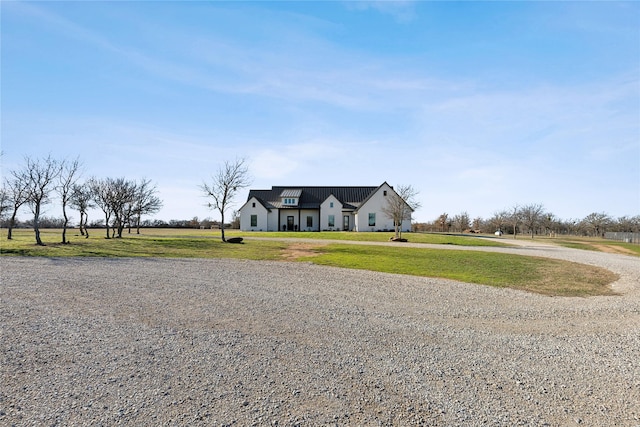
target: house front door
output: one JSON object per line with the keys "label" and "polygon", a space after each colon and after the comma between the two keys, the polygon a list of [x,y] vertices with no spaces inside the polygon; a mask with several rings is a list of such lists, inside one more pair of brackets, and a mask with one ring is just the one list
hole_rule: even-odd
{"label": "house front door", "polygon": [[293,231],[294,229],[294,216],[287,216],[287,230],[289,231]]}
{"label": "house front door", "polygon": [[343,216],[343,230],[345,231],[349,231],[350,224],[348,223],[350,222],[349,217],[350,216],[347,215]]}

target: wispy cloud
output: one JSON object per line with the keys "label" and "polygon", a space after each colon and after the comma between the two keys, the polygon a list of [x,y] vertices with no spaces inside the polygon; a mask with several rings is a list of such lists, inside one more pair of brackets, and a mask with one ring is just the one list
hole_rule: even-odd
{"label": "wispy cloud", "polygon": [[335,141],[313,141],[294,144],[285,145],[276,149],[268,148],[257,151],[252,158],[252,169],[258,180],[274,180],[279,181],[290,180],[306,184],[300,180],[302,175],[315,179],[312,172],[319,172],[318,168],[326,168],[327,161],[339,157],[341,150],[335,145]]}
{"label": "wispy cloud", "polygon": [[375,10],[381,13],[391,15],[397,22],[409,22],[416,18],[415,4],[415,0],[357,0],[344,2],[350,10]]}

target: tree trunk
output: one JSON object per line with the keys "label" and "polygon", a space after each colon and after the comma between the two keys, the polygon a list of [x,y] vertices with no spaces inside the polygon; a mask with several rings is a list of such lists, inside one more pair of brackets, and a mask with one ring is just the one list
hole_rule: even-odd
{"label": "tree trunk", "polygon": [[15,225],[15,221],[17,214],[17,209],[15,209],[13,214],[9,222],[8,227],[8,233],[7,238],[8,240],[12,240],[12,230]]}
{"label": "tree trunk", "polygon": [[39,204],[37,204],[35,209],[34,216],[34,230],[36,239],[36,243],[37,245],[44,246],[44,245],[41,239],[39,227],[39,222],[40,208]]}
{"label": "tree trunk", "polygon": [[84,228],[85,234],[85,238],[87,239],[89,238],[89,234],[87,226],[88,222],[88,215],[89,214],[85,213]]}
{"label": "tree trunk", "polygon": [[140,229],[141,215],[138,215],[136,223],[136,234],[140,234]]}
{"label": "tree trunk", "polygon": [[110,233],[109,235],[110,229],[109,221],[110,217],[110,216],[106,214],[105,215],[105,220],[106,234],[106,238],[109,239],[110,237]]}
{"label": "tree trunk", "polygon": [[62,207],[63,209],[63,215],[64,219],[62,235],[62,243],[64,244],[68,243],[66,239],[66,234],[68,222],[68,217],[66,211],[64,203]]}
{"label": "tree trunk", "polygon": [[85,234],[83,226],[83,215],[84,215],[82,211],[80,211],[79,229],[80,232],[83,237]]}
{"label": "tree trunk", "polygon": [[224,214],[225,213],[221,212],[221,237],[223,242],[226,242],[224,231]]}

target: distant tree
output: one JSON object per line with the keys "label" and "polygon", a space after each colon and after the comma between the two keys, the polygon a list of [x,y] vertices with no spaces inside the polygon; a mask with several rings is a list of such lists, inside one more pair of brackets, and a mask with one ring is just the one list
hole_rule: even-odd
{"label": "distant tree", "polygon": [[554,214],[546,211],[541,219],[541,224],[545,230],[545,234],[552,236],[557,234],[558,230],[562,228],[561,221]]}
{"label": "distant tree", "polygon": [[440,231],[444,232],[449,230],[447,226],[449,223],[449,228],[450,226],[450,222],[447,213],[442,213],[436,220],[437,225],[440,227]]}
{"label": "distant tree", "polygon": [[249,186],[251,181],[245,159],[237,159],[233,162],[225,161],[223,166],[219,168],[215,175],[212,175],[210,184],[204,181],[200,188],[206,196],[212,199],[208,206],[219,211],[221,215],[221,237],[223,242],[226,242],[224,230],[225,213],[232,203],[234,198],[240,190]]}
{"label": "distant tree", "polygon": [[64,244],[68,243],[66,235],[69,219],[66,208],[70,203],[73,188],[79,177],[80,169],[80,163],[78,159],[69,161],[67,160],[61,162],[60,171],[58,178],[58,184],[57,188],[61,203],[64,221],[62,228],[62,243]]}
{"label": "distant tree", "polygon": [[110,239],[110,231],[109,227],[111,222],[111,218],[113,214],[112,193],[111,194],[110,179],[105,179],[91,178],[88,183],[92,195],[92,199],[97,207],[101,209],[105,216],[106,238]]}
{"label": "distant tree", "polygon": [[7,226],[8,228],[7,239],[12,241],[12,231],[16,224],[16,220],[19,209],[22,206],[28,201],[28,193],[26,177],[21,173],[17,171],[12,171],[10,178],[6,179],[3,187],[6,191],[8,209],[12,212],[9,218]]}
{"label": "distant tree", "polygon": [[493,232],[497,231],[504,232],[508,223],[509,219],[509,213],[503,209],[502,211],[496,212],[493,215],[488,221],[488,224]]}
{"label": "distant tree", "polygon": [[528,229],[531,234],[531,238],[533,239],[536,228],[540,226],[542,221],[544,217],[545,212],[544,208],[542,204],[528,204],[530,205],[525,205],[520,208],[520,217],[523,223]]}
{"label": "distant tree", "polygon": [[520,206],[516,203],[508,212],[508,224],[512,227],[514,239],[518,238],[517,237],[518,226],[521,220],[521,215]]}
{"label": "distant tree", "polygon": [[189,227],[192,228],[196,229],[200,228],[200,222],[198,217],[196,216],[195,215],[189,223]]}
{"label": "distant tree", "polygon": [[637,215],[633,217],[623,216],[617,219],[617,221],[612,225],[616,229],[613,231],[626,232],[640,232],[640,215]]}
{"label": "distant tree", "polygon": [[0,189],[0,220],[2,220],[3,221],[5,217],[11,206],[9,198],[9,192],[5,184],[3,182],[3,186]]}
{"label": "distant tree", "polygon": [[412,230],[415,232],[421,232],[434,231],[434,229],[439,229],[435,224],[437,223],[430,223],[422,222],[420,223],[412,223]]}
{"label": "distant tree", "polygon": [[93,207],[96,207],[92,199],[92,194],[91,190],[87,184],[80,185],[74,184],[72,188],[71,195],[69,201],[70,206],[78,210],[80,214],[79,227],[80,232],[85,238],[89,238],[88,226],[88,210]]}
{"label": "distant tree", "polygon": [[[58,229],[62,228],[65,221],[63,217],[52,217],[41,215],[39,219],[39,225],[40,229]],[[33,219],[28,219],[30,220],[25,221],[25,225],[30,226],[28,227],[33,227]]]}
{"label": "distant tree", "polygon": [[157,197],[157,191],[156,186],[152,184],[151,180],[143,179],[136,185],[135,194],[132,206],[132,210],[136,226],[136,233],[140,235],[140,229],[141,217],[144,215],[149,215],[157,212],[162,208],[163,204],[162,200]]}
{"label": "distant tree", "polygon": [[586,216],[582,221],[586,229],[592,232],[594,236],[601,237],[603,236],[606,229],[613,221],[611,217],[607,214],[603,212],[599,213],[594,212]]}
{"label": "distant tree", "polygon": [[396,189],[389,193],[386,199],[386,203],[382,206],[381,210],[389,219],[393,220],[395,232],[395,238],[402,238],[402,222],[406,220],[410,221],[413,212],[420,207],[420,203],[416,199],[418,192],[410,185],[398,185]]}
{"label": "distant tree", "polygon": [[565,234],[575,235],[579,234],[580,224],[580,220],[576,219],[569,219],[561,222],[561,227],[562,231],[561,232]]}
{"label": "distant tree", "polygon": [[114,236],[117,231],[117,237],[121,238],[124,229],[131,219],[136,197],[136,193],[137,187],[135,182],[127,180],[124,178],[108,179],[111,197],[110,198],[111,207],[114,217]]}
{"label": "distant tree", "polygon": [[484,232],[485,225],[485,221],[480,217],[476,217],[472,222],[472,229],[477,232]]}
{"label": "distant tree", "polygon": [[462,232],[470,228],[470,219],[469,215],[466,211],[459,214],[455,215],[452,219],[454,230],[461,232]]}
{"label": "distant tree", "polygon": [[232,215],[232,221],[230,225],[231,228],[234,229],[240,229],[240,211],[235,209]]}
{"label": "distant tree", "polygon": [[33,227],[37,245],[44,245],[41,239],[39,221],[42,211],[43,206],[50,202],[52,188],[61,171],[61,163],[50,156],[43,159],[33,159],[27,156],[25,166],[21,171],[17,172],[16,178],[20,179],[26,182],[27,202],[33,213]]}
{"label": "distant tree", "polygon": [[205,228],[206,229],[211,229],[214,223],[214,221],[209,217],[207,217],[200,221],[199,222],[200,226]]}

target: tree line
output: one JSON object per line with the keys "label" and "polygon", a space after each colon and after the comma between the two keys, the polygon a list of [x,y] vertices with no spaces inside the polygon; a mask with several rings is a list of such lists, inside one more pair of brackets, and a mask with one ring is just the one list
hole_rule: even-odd
{"label": "tree line", "polygon": [[[101,226],[106,228],[106,238],[121,237],[124,229],[134,227],[139,235],[141,226],[168,227],[210,227],[215,223],[206,220],[201,223],[198,219],[169,222],[142,220],[143,216],[156,213],[163,207],[155,186],[148,178],[137,181],[124,178],[99,178],[93,177],[81,182],[81,162],[77,159],[56,159],[49,156],[45,158],[26,157],[23,166],[9,172],[0,189],[0,217],[8,228],[7,238],[12,240],[12,230],[16,227],[18,211],[25,206],[29,208],[33,216],[27,223],[34,228],[36,244],[41,245],[40,228],[54,226],[62,229],[62,243],[68,243],[66,233],[69,226],[69,208],[80,212],[79,229],[82,236],[89,237],[88,210],[99,207],[105,218],[93,222],[91,226]],[[430,222],[414,223],[412,229],[419,232],[463,232],[482,233],[527,234],[532,238],[536,235],[555,235],[560,234],[597,236],[602,237],[606,231],[623,232],[640,232],[640,215],[614,218],[603,212],[594,212],[581,219],[562,220],[538,203],[524,205],[517,204],[497,212],[487,219],[477,217],[472,219],[466,211],[452,216],[445,212]],[[209,182],[203,182],[199,189],[213,201],[208,206],[219,211],[222,218],[219,224],[224,242],[225,213],[240,189],[247,187],[250,181],[245,159],[236,159],[235,162],[225,162]],[[399,225],[403,219],[409,219],[413,210],[420,206],[415,200],[417,192],[410,186],[398,186],[399,196],[397,203],[385,206],[385,213]],[[53,200],[56,195],[59,199],[62,210],[62,219],[42,217],[43,208]],[[236,211],[230,226],[238,225],[239,219]]]}
{"label": "tree line", "polygon": [[532,238],[536,235],[579,235],[603,237],[605,232],[609,231],[626,232],[640,232],[640,215],[614,218],[603,212],[594,212],[581,219],[562,220],[552,213],[546,210],[541,203],[533,203],[535,204],[517,205],[496,212],[488,219],[477,217],[472,219],[466,211],[452,216],[445,212],[430,222],[413,224],[414,231],[433,232],[453,232],[492,233],[497,232],[512,235],[516,238],[518,234],[527,234]]}
{"label": "tree line", "polygon": [[62,209],[62,218],[58,223],[62,230],[61,243],[68,243],[66,233],[69,226],[69,210],[74,209],[80,212],[79,230],[82,236],[89,237],[88,220],[88,210],[98,207],[104,214],[106,233],[107,238],[122,237],[123,229],[135,227],[138,234],[143,215],[148,215],[158,212],[162,206],[162,202],[157,196],[157,190],[150,180],[144,179],[137,181],[124,178],[100,178],[92,177],[85,181],[81,181],[81,163],[79,159],[58,159],[48,156],[44,158],[25,157],[23,166],[9,172],[0,189],[0,218],[7,218],[7,239],[12,240],[12,231],[16,224],[17,216],[20,209],[27,206],[33,216],[30,222],[35,232],[36,244],[43,245],[40,234],[43,219],[51,220],[42,216],[43,210],[57,195]]}

